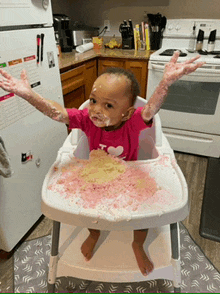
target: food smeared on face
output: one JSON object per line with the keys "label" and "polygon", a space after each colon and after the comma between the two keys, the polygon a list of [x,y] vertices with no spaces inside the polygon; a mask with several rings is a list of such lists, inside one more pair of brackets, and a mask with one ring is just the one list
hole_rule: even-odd
{"label": "food smeared on face", "polygon": [[98,127],[106,127],[113,126],[117,128],[122,124],[125,114],[131,106],[130,98],[127,90],[129,82],[126,77],[122,76],[118,76],[110,74],[103,74],[96,80],[94,84],[90,95],[89,114],[90,118],[94,124]]}

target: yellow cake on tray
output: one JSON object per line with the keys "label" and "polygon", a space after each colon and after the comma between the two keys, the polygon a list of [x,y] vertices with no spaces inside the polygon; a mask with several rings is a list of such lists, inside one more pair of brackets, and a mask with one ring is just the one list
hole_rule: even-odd
{"label": "yellow cake on tray", "polygon": [[80,175],[84,180],[85,182],[89,182],[99,184],[104,184],[108,182],[112,181],[124,173],[126,169],[126,165],[120,160],[115,157],[108,155],[105,151],[100,149],[101,150],[94,150],[90,152],[90,157],[88,162],[81,171]]}

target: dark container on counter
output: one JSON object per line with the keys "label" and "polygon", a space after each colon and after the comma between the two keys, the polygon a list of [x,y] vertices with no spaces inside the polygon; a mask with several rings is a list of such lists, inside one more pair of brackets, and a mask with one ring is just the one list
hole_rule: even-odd
{"label": "dark container on counter", "polygon": [[147,14],[149,27],[150,33],[150,46],[151,50],[157,50],[161,48],[163,32],[166,26],[167,20],[165,16],[163,16],[159,13],[155,14]]}
{"label": "dark container on counter", "polygon": [[120,24],[119,31],[121,33],[122,37],[122,49],[134,49],[134,36],[133,27],[131,19],[129,19],[129,21],[124,20],[122,24]]}

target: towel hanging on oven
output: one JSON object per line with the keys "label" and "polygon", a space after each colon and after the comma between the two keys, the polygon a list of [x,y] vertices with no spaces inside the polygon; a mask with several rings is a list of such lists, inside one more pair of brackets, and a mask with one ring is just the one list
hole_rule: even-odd
{"label": "towel hanging on oven", "polygon": [[0,175],[7,178],[11,176],[13,172],[12,171],[9,157],[7,153],[3,139],[2,139],[0,135]]}

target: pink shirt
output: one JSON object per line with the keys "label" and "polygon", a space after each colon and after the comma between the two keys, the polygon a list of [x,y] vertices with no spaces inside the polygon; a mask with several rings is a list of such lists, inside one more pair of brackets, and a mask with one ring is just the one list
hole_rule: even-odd
{"label": "pink shirt", "polygon": [[88,109],[79,110],[77,109],[67,109],[68,114],[70,123],[69,124],[69,129],[77,128],[81,129],[85,133],[88,138],[90,150],[103,149],[108,153],[119,157],[127,161],[136,160],[138,155],[139,137],[140,132],[144,129],[151,127],[152,124],[146,125],[141,116],[142,107],[138,107],[135,111],[130,119],[126,121],[124,125],[120,128],[116,130],[112,131],[106,131],[102,128],[96,127],[90,119],[88,113]]}

